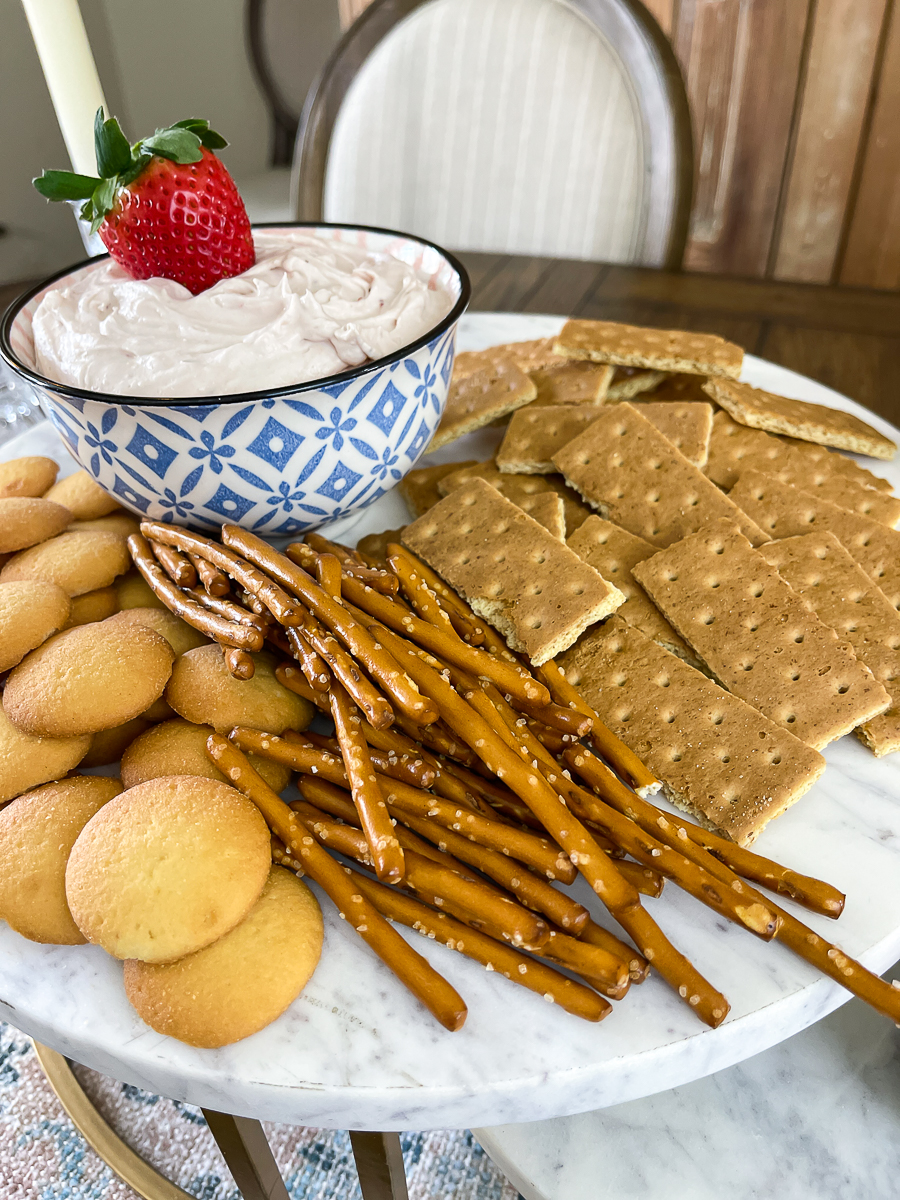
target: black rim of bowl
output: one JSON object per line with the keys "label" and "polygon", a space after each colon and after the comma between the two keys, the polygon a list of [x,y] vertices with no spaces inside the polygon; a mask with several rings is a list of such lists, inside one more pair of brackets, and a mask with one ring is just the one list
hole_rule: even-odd
{"label": "black rim of bowl", "polygon": [[460,281],[460,293],[450,312],[438,323],[417,339],[389,355],[333,375],[293,385],[217,397],[137,397],[98,392],[56,382],[37,373],[22,363],[13,350],[10,338],[13,323],[23,308],[39,293],[56,281],[91,264],[109,258],[108,254],[85,259],[49,276],[14,300],[6,310],[0,324],[0,355],[9,366],[35,386],[69,398],[141,408],[186,405],[193,407],[218,407],[224,404],[244,404],[270,398],[288,397],[325,388],[339,382],[347,383],[406,358],[440,336],[459,320],[468,305],[471,295],[471,284],[466,269],[455,255],[429,240],[397,230],[347,223],[313,222],[267,222],[252,225],[254,230],[286,228],[344,229],[404,238],[435,250],[456,272]]}

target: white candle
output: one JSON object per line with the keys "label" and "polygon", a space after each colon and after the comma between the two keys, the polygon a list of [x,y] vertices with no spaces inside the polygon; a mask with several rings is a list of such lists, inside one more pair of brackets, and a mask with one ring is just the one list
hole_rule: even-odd
{"label": "white candle", "polygon": [[96,162],[93,131],[95,113],[101,105],[108,115],[100,81],[77,0],[22,0],[63,137],[75,172],[88,175],[96,175]]}

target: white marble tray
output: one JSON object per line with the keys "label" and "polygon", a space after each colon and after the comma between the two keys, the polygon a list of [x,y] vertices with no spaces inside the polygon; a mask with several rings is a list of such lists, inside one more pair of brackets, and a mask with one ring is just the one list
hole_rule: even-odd
{"label": "white marble tray", "polygon": [[[707,1030],[655,976],[638,988],[599,1026],[582,1022],[470,961],[411,934],[410,938],[456,986],[469,1004],[468,1022],[456,1035],[443,1031],[414,1001],[324,902],[326,938],[322,962],[304,993],[278,1021],[246,1041],[215,1051],[198,1051],[148,1030],[124,999],[120,965],[95,947],[44,947],[25,941],[0,923],[0,1017],[71,1057],[115,1078],[180,1099],[229,1112],[324,1127],[395,1130],[524,1122],[596,1109],[659,1092],[741,1061],[817,1021],[849,997],[777,943],[766,944],[733,927],[670,885],[661,899],[647,903],[667,933],[731,1000],[732,1014],[718,1030]],[[837,923],[807,915],[807,923],[877,971],[884,970],[900,956],[900,757],[878,761],[849,736],[827,750],[829,768],[815,788],[759,838],[761,852],[837,885],[848,893],[847,910]],[[744,375],[751,383],[855,412],[896,439],[900,433],[842,396],[772,364],[748,357]],[[545,335],[560,327],[558,317],[472,314],[460,326],[461,349]],[[399,496],[387,495],[359,519],[349,537],[402,524],[408,519]],[[33,429],[0,449],[2,459],[26,453],[63,453],[48,427]],[[444,460],[487,456],[497,438],[494,432],[474,435],[438,453]],[[900,465],[878,463],[876,467],[900,489]],[[604,919],[587,890],[576,886],[576,895]]]}

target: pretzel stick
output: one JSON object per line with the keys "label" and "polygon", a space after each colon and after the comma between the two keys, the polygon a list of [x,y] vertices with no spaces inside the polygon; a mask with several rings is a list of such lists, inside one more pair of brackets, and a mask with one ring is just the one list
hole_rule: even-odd
{"label": "pretzel stick", "polygon": [[631,983],[628,963],[605,949],[556,931],[551,931],[548,941],[539,948],[525,947],[531,951],[576,973],[610,998],[619,999],[623,998]]}
{"label": "pretzel stick", "polygon": [[320,587],[331,596],[339,600],[341,596],[341,586],[342,572],[340,560],[331,553],[324,553],[317,556],[315,566],[315,576]]}
{"label": "pretzel stick", "polygon": [[440,720],[427,726],[418,726],[401,715],[398,715],[397,723],[412,740],[423,744],[436,753],[461,762],[471,769],[477,770],[482,765],[476,755],[463,743],[455,739],[452,733]]}
{"label": "pretzel stick", "polygon": [[186,590],[186,594],[208,610],[230,621],[258,628],[263,635],[267,637],[268,631],[267,624],[256,615],[233,601],[220,597],[213,596],[200,587]]}
{"label": "pretzel stick", "polygon": [[454,691],[450,684],[423,661],[403,640],[381,627],[379,633],[402,662],[422,691],[433,697],[452,730],[469,743],[495,775],[507,783],[530,808],[569,857],[648,960],[652,961],[661,975],[694,1010],[699,1018],[715,1028],[729,1012],[728,1002],[668,940],[640,903],[638,892],[621,875],[578,820],[567,809],[539,769],[531,770],[496,730]]}
{"label": "pretzel stick", "polygon": [[655,869],[627,860],[617,859],[616,866],[620,873],[635,886],[639,893],[652,898],[658,898],[662,893],[665,881],[663,876]]}
{"label": "pretzel stick", "polygon": [[348,876],[338,863],[322,848],[292,811],[257,774],[240,751],[226,739],[214,733],[208,739],[206,752],[227,778],[258,807],[272,830],[307,873],[328,894],[340,913],[405,985],[433,1014],[444,1027],[453,1032],[461,1027],[467,1015],[466,1006],[454,988],[388,924],[373,905],[357,890],[355,878]]}
{"label": "pretzel stick", "polygon": [[[141,523],[141,532],[148,537],[181,550],[205,558],[237,581],[246,591],[269,609],[280,623],[287,626],[298,624],[302,616],[298,604],[277,583],[227,548],[199,535],[192,534],[182,528],[144,519]],[[228,526],[223,526],[223,541],[224,533]]]}
{"label": "pretzel stick", "polygon": [[564,707],[569,707],[590,717],[593,723],[590,740],[602,757],[614,767],[633,787],[638,794],[645,797],[658,791],[662,785],[635,754],[603,724],[599,717],[570,683],[563,672],[554,661],[550,660],[537,669],[537,674],[549,689],[555,702]]}
{"label": "pretzel stick", "polygon": [[628,966],[632,982],[642,983],[649,973],[650,964],[639,952],[602,926],[590,919],[579,935],[581,940],[592,945],[600,946],[625,961]]}
{"label": "pretzel stick", "polygon": [[188,554],[188,558],[194,567],[204,590],[210,597],[219,598],[227,596],[232,588],[226,575],[205,559],[194,554]]}
{"label": "pretzel stick", "polygon": [[435,912],[419,901],[379,884],[356,872],[351,872],[355,886],[387,917],[414,929],[419,933],[471,958],[515,983],[527,988],[572,1014],[593,1021],[600,1021],[612,1011],[608,1002],[591,989],[562,975],[551,968],[457,921],[443,913]]}
{"label": "pretzel stick", "polygon": [[[742,888],[735,876],[740,875],[789,897],[813,911],[834,918],[840,915],[844,900],[843,894],[825,882],[796,873],[672,814],[666,813],[628,790],[599,759],[586,751],[573,749],[564,754],[566,763],[612,807],[636,823],[643,829],[698,864],[737,891]],[[717,871],[717,864],[724,865],[725,871]]]}
{"label": "pretzel stick", "polygon": [[424,648],[472,675],[489,678],[498,685],[503,692],[537,704],[549,703],[550,698],[548,690],[523,669],[497,659],[481,648],[468,645],[455,636],[406,611],[390,599],[350,577],[344,580],[344,598],[392,630],[400,633]]}
{"label": "pretzel stick", "polygon": [[[372,856],[372,860],[379,880],[391,883],[401,883],[405,873],[403,852],[397,840],[384,797],[377,781],[367,744],[361,731],[358,710],[340,684],[334,683],[330,692],[331,711],[344,765],[352,794]],[[322,562],[327,558],[339,566],[333,556],[323,556]]]}
{"label": "pretzel stick", "polygon": [[485,633],[483,624],[470,608],[455,591],[449,588],[437,573],[405,547],[391,542],[387,547],[389,557],[392,552],[401,556],[402,560],[418,573],[422,581],[436,596],[442,608],[446,611],[455,630],[462,640],[472,645],[479,646],[485,643]]}
{"label": "pretzel stick", "polygon": [[197,572],[188,558],[173,548],[151,541],[151,549],[163,569],[178,587],[194,587],[198,581]]}
{"label": "pretzel stick", "polygon": [[180,590],[162,570],[151,553],[149,544],[143,536],[133,534],[128,539],[128,548],[135,565],[156,596],[173,612],[202,633],[224,645],[255,652],[261,651],[264,643],[263,633],[257,628],[231,622],[210,612]]}
{"label": "pretzel stick", "polygon": [[284,630],[288,648],[299,664],[302,671],[313,689],[319,692],[327,692],[333,682],[331,672],[322,657],[314,650],[298,628],[294,627]]}
{"label": "pretzel stick", "polygon": [[[420,758],[414,760],[406,752],[401,755],[383,753],[372,749],[365,727],[365,722],[360,721],[360,727],[369,747],[369,756],[373,766],[382,774],[406,783],[416,788],[427,789],[431,787],[437,773]],[[305,742],[319,749],[325,750],[333,754],[341,754],[341,748],[338,740],[306,731],[302,733],[285,730],[283,735],[287,741]]]}
{"label": "pretzel stick", "polygon": [[226,665],[230,673],[234,678],[245,681],[253,678],[255,671],[255,666],[252,658],[246,651],[231,647],[223,648]]}
{"label": "pretzel stick", "polygon": [[305,572],[284,556],[279,554],[256,536],[233,525],[225,525],[222,530],[223,542],[241,551],[248,559],[264,569],[301,599],[312,614],[339,638],[362,667],[391,697],[399,709],[419,724],[428,724],[437,719],[438,713],[432,703],[422,696],[388,651],[361,625],[350,616],[345,607],[331,597]]}
{"label": "pretzel stick", "polygon": [[276,667],[275,676],[281,684],[302,697],[330,716],[330,706],[326,693],[313,688],[305,678],[299,665],[291,663],[281,663]]}
{"label": "pretzel stick", "polygon": [[315,556],[327,553],[337,558],[343,572],[352,574],[364,580],[377,590],[394,595],[398,590],[398,582],[393,576],[383,570],[369,567],[357,553],[312,533],[306,535],[307,543],[292,543],[287,549],[293,552],[291,558],[311,574],[315,571]]}
{"label": "pretzel stick", "polygon": [[[510,897],[478,878],[452,870],[430,858],[410,850],[405,853],[406,869],[405,885],[417,892],[437,897],[436,903],[465,920],[472,920],[481,928],[487,927],[514,945],[541,945],[548,940],[550,931],[545,922],[519,905]],[[323,844],[341,853],[367,863],[371,862],[367,841],[364,834],[355,828],[332,821],[306,801],[294,801],[291,808]]]}

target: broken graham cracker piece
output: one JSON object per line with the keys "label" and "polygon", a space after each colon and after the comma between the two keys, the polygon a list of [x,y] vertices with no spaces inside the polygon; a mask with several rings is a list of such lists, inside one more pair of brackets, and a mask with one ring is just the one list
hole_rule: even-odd
{"label": "broken graham cracker piece", "polygon": [[564,477],[602,516],[661,548],[722,517],[730,518],[755,544],[768,540],[767,535],[672,444],[633,406],[626,403],[603,409],[597,420],[553,457],[554,464]]}
{"label": "broken graham cracker piece", "polygon": [[889,708],[890,695],[829,625],[824,624],[749,541],[726,521],[718,521],[636,565],[632,573],[675,628],[704,661],[723,686],[817,751]]}
{"label": "broken graham cracker piece", "polygon": [[706,376],[702,375],[678,373],[671,373],[664,376],[663,380],[645,398],[657,403],[668,402],[684,403],[691,402],[703,402],[710,403],[711,399],[703,390],[703,385],[706,380]]}
{"label": "broken graham cracker piece", "polygon": [[606,579],[618,587],[626,599],[617,611],[618,616],[672,653],[696,665],[695,655],[652,601],[631,573],[635,565],[656,553],[657,548],[644,540],[593,514],[581,526],[567,541],[568,546]]}
{"label": "broken graham cracker piece", "polygon": [[527,374],[512,361],[500,359],[489,366],[483,367],[460,379],[452,380],[443,416],[429,447],[433,451],[465,434],[472,432],[532,401],[537,394],[535,385]]}
{"label": "broken graham cracker piece", "polygon": [[512,362],[526,373],[549,367],[557,366],[566,360],[555,354],[552,349],[555,337],[540,338],[520,342],[499,344],[479,351],[463,351],[456,353],[451,381],[456,382],[481,369],[492,366],[499,361]]}
{"label": "broken graham cracker piece", "polygon": [[665,371],[726,377],[737,379],[741,370],[744,352],[742,348],[715,335],[688,331],[666,330],[622,324],[614,322],[574,319],[566,322],[553,347],[555,353],[569,357]]}
{"label": "broken graham cracker piece", "polygon": [[785,811],[811,787],[826,768],[823,757],[757,711],[667,651],[616,615],[602,627],[588,633],[558,660],[567,677],[608,726],[662,782],[667,799],[706,826],[747,847],[770,821]]}
{"label": "broken graham cracker piece", "polygon": [[477,478],[459,488],[404,531],[403,542],[466,599],[476,614],[497,628],[512,649],[525,653],[537,667],[572,644],[588,626],[607,617],[624,601],[624,596],[559,540],[483,480]]}
{"label": "broken graham cracker piece", "polygon": [[441,494],[437,486],[442,479],[462,469],[476,465],[476,459],[412,469],[398,484],[398,490],[403,497],[412,516],[417,518],[440,500]]}
{"label": "broken graham cracker piece", "polygon": [[577,493],[567,486],[558,474],[548,476],[501,473],[493,461],[470,464],[442,478],[439,484],[441,495],[448,495],[454,490],[475,478],[482,478],[514,503],[524,508],[529,497],[542,493],[554,492],[562,497],[564,505],[566,529],[570,535],[590,514],[590,510],[582,502]]}
{"label": "broken graham cracker piece", "polygon": [[565,506],[562,497],[554,492],[542,492],[523,499],[517,502],[517,506],[540,524],[559,540],[564,542],[566,537]]}
{"label": "broken graham cracker piece", "polygon": [[713,408],[709,403],[691,402],[675,402],[635,401],[635,408],[650,422],[695,466],[702,468],[706,465],[713,419]]}
{"label": "broken graham cracker piece", "polygon": [[735,380],[719,381],[710,378],[703,389],[739,423],[758,429],[890,461],[895,456],[897,448],[895,443],[852,414],[813,403],[786,398]]}
{"label": "broken graham cracker piece", "polygon": [[891,697],[891,709],[856,728],[855,734],[879,757],[900,750],[900,615],[832,533],[823,531],[767,543],[759,552],[827,626],[850,643],[858,659],[869,668]]}
{"label": "broken graham cracker piece", "polygon": [[737,423],[723,409],[715,414],[705,474],[722,489],[731,489],[744,471],[756,469],[785,483],[796,486],[864,516],[870,516],[892,529],[900,519],[900,499],[889,493],[862,486],[840,468],[832,469],[832,461],[843,457],[818,445],[775,436]]}
{"label": "broken graham cracker piece", "polygon": [[865,517],[757,471],[746,471],[729,494],[774,540],[825,530],[832,532],[895,607],[900,610],[900,532],[888,528],[872,518]]}
{"label": "broken graham cracker piece", "polygon": [[611,365],[565,359],[557,359],[557,365],[535,369],[528,372],[537,389],[537,396],[531,405],[538,407],[579,404],[584,405],[597,405],[603,403],[615,370]]}
{"label": "broken graham cracker piece", "polygon": [[653,392],[668,377],[666,372],[623,366],[614,366],[614,374],[607,390],[605,400],[609,402],[618,402],[631,399],[639,394]]}

